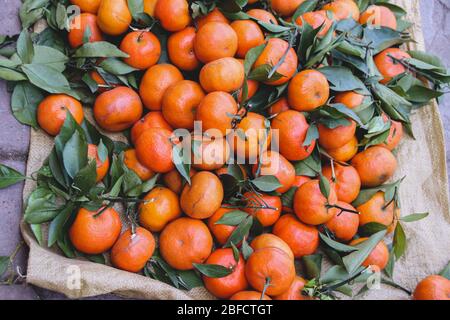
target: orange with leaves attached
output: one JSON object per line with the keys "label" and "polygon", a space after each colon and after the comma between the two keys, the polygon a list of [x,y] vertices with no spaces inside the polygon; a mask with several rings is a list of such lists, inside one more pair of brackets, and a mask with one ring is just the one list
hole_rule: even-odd
{"label": "orange with leaves attached", "polygon": [[301,277],[297,276],[296,276],[293,282],[288,290],[279,295],[273,297],[275,301],[276,300],[309,300],[309,298],[303,295],[302,296],[302,291],[307,281]]}
{"label": "orange with leaves attached", "polygon": [[395,209],[393,201],[388,203],[385,199],[385,192],[379,191],[372,196],[368,201],[358,206],[357,209],[360,213],[359,218],[359,223],[361,227],[369,223],[378,223],[389,227],[395,223],[394,218],[394,213]]}
{"label": "orange with leaves attached", "polygon": [[[295,168],[287,159],[277,152],[269,150],[265,152],[260,156],[259,161],[261,165],[257,163],[253,165],[252,170],[253,175],[258,173],[262,176],[275,176],[278,180],[281,186],[275,190],[280,193],[283,193],[289,190],[293,184],[295,179]],[[259,173],[258,168],[260,168]]]}
{"label": "orange with leaves attached", "polygon": [[136,173],[139,178],[143,181],[146,181],[153,177],[155,173],[140,163],[137,157],[135,149],[130,149],[124,152],[124,159],[123,161],[126,166],[135,173]]}
{"label": "orange with leaves attached", "polygon": [[271,133],[270,126],[268,126],[268,122],[264,116],[253,112],[248,112],[239,122],[236,126],[234,135],[229,137],[234,137],[234,150],[238,158],[244,158],[249,159],[249,163],[254,163],[251,161],[255,161],[261,150],[263,151],[267,149],[271,142]]}
{"label": "orange with leaves attached", "polygon": [[340,125],[334,128],[329,128],[325,125],[321,123],[317,126],[319,134],[319,138],[318,140],[320,145],[326,149],[336,149],[341,147],[348,143],[355,136],[356,130],[356,122],[350,119],[346,119],[348,123],[347,125]]}
{"label": "orange with leaves attached", "polygon": [[307,12],[297,18],[295,22],[300,26],[303,26],[304,21],[311,26],[314,30],[320,28],[322,29],[317,33],[318,37],[322,37],[326,35],[334,22],[328,17],[326,10],[321,10],[317,11]]}
{"label": "orange with leaves attached", "polygon": [[[329,165],[325,166],[322,170],[322,174],[327,178],[334,183],[335,188],[337,197],[338,200],[349,203],[353,202],[357,197],[360,191],[361,187],[361,181],[358,173],[355,168],[349,165],[345,166],[334,162],[334,169]],[[334,182],[333,180],[333,172],[334,174]]]}
{"label": "orange with leaves attached", "polygon": [[244,211],[253,216],[257,218],[260,223],[265,227],[271,226],[276,223],[280,216],[282,208],[281,198],[277,196],[270,195],[251,192],[246,192],[243,196],[246,201],[246,207]]}
{"label": "orange with leaves attached", "polygon": [[252,9],[246,12],[248,15],[265,23],[268,23],[277,25],[279,24],[277,20],[273,14],[266,10],[260,9],[256,8],[258,9]]}
{"label": "orange with leaves attached", "polygon": [[412,58],[409,54],[400,49],[396,48],[389,48],[384,50],[375,56],[374,59],[375,64],[378,70],[384,78],[380,82],[384,84],[389,82],[395,77],[404,73],[407,71],[406,67],[400,62],[404,59]]}
{"label": "orange with leaves attached", "polygon": [[336,20],[342,20],[350,18],[356,21],[358,21],[360,17],[360,13],[358,5],[352,0],[336,0],[327,4],[322,7],[323,10],[332,11],[333,15]]}
{"label": "orange with leaves attached", "polygon": [[257,23],[251,20],[236,20],[231,23],[231,27],[233,28],[237,35],[238,39],[238,48],[236,54],[236,56],[240,58],[244,58],[249,50],[260,45],[264,44],[264,35],[261,29]]}
{"label": "orange with leaves attached", "polygon": [[89,13],[83,13],[74,17],[70,22],[70,30],[68,34],[68,39],[69,43],[72,48],[76,48],[84,44],[83,40],[87,31],[86,31],[89,27],[89,35],[88,42],[93,42],[102,41],[103,37],[102,33],[97,24],[97,16],[93,14]]}
{"label": "orange with leaves attached", "polygon": [[205,25],[210,22],[219,22],[227,24],[230,22],[218,8],[217,7],[207,14],[207,15],[197,18],[196,22],[197,26],[197,30],[201,28]]}
{"label": "orange with leaves attached", "polygon": [[334,149],[327,149],[326,151],[334,160],[342,162],[346,162],[352,159],[358,152],[358,141],[355,135],[346,144],[338,148]]}
{"label": "orange with leaves attached", "polygon": [[337,103],[341,103],[345,105],[347,107],[351,109],[354,109],[360,106],[364,103],[365,96],[356,92],[352,91],[347,91],[349,92],[344,92],[338,93],[335,97],[334,101]]}
{"label": "orange with leaves attached", "polygon": [[208,226],[211,232],[219,244],[224,245],[228,240],[231,235],[236,228],[236,226],[232,226],[221,224],[216,223],[226,214],[236,210],[235,209],[223,207],[220,207],[208,220]]}
{"label": "orange with leaves attached", "polygon": [[[382,239],[375,247],[366,259],[361,265],[366,267],[371,266],[379,271],[383,270],[386,266],[389,260],[389,251],[386,245]],[[354,240],[349,243],[350,246],[354,246],[363,242],[369,238],[363,237]]]}

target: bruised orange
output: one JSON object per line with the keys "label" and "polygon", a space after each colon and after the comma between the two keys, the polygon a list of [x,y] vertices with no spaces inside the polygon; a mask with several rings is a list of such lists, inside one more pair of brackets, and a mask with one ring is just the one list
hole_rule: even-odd
{"label": "bruised orange", "polygon": [[40,127],[50,135],[54,136],[58,135],[65,121],[68,112],[70,112],[73,117],[78,124],[81,124],[84,118],[84,114],[82,106],[80,102],[72,97],[64,94],[54,94],[46,97],[40,102],[37,108],[37,120]]}
{"label": "bruised orange", "polygon": [[171,62],[176,66],[182,70],[187,71],[193,71],[199,67],[200,63],[195,54],[194,49],[194,40],[196,36],[196,31],[194,27],[188,27],[170,35],[167,42],[167,51]]}
{"label": "bruised orange", "polygon": [[90,211],[82,207],[77,213],[74,221],[69,230],[69,237],[74,247],[79,251],[86,254],[100,254],[110,249],[119,237],[122,225],[119,214],[112,208],[102,208],[97,211]]}
{"label": "bruised orange", "polygon": [[233,271],[227,276],[219,278],[213,278],[205,276],[202,276],[205,287],[208,291],[218,298],[224,299],[229,298],[233,295],[247,288],[248,284],[245,274],[245,262],[241,254],[239,256],[239,260],[236,262],[232,248],[224,248],[213,251],[204,264],[220,265]]}
{"label": "bruised orange", "polygon": [[145,228],[153,232],[160,232],[169,222],[178,218],[181,214],[181,210],[178,197],[176,193],[169,189],[164,187],[154,187],[144,198],[144,202],[141,203],[139,207],[139,223]]}
{"label": "bruised orange", "polygon": [[317,249],[319,245],[319,236],[318,229],[314,226],[307,225],[298,220],[293,214],[285,214],[278,220],[273,229],[273,234],[285,241],[291,249],[295,258],[300,258],[303,256],[313,254]]}
{"label": "bruised orange", "polygon": [[315,70],[305,70],[298,73],[291,81],[288,88],[288,101],[291,108],[296,110],[309,112],[323,105],[328,101],[330,89],[327,78],[321,73]]}
{"label": "bruised orange", "polygon": [[161,55],[161,45],[159,40],[152,32],[148,31],[134,31],[129,33],[125,36],[121,42],[120,46],[120,50],[124,52],[130,56],[128,58],[124,58],[124,62],[132,67],[137,69],[144,70],[149,68],[157,63]]}
{"label": "bruised orange", "polygon": [[168,172],[175,168],[175,167],[172,161],[172,153],[173,145],[171,140],[172,136],[171,132],[162,128],[150,128],[143,133],[136,142],[136,152],[138,160],[145,166],[155,172],[162,173]]}
{"label": "bruised orange", "polygon": [[147,262],[152,256],[156,246],[154,237],[150,232],[145,229],[137,226],[134,234],[130,228],[121,235],[112,248],[111,253],[111,262],[114,267],[131,272],[138,272],[144,268]]}
{"label": "bruised orange", "polygon": [[171,222],[164,228],[160,235],[159,242],[160,253],[166,262],[172,267],[178,270],[190,270],[194,268],[193,263],[202,263],[210,256],[213,246],[213,240],[210,232],[205,224],[200,220],[183,217]]}
{"label": "bruised orange", "polygon": [[89,13],[83,13],[70,20],[70,30],[68,34],[68,39],[69,43],[72,48],[76,48],[84,44],[84,41],[83,41],[87,28],[89,28],[89,35],[88,42],[93,42],[102,41],[103,37],[102,33],[97,24],[97,16],[93,14]]}
{"label": "bruised orange", "polygon": [[143,111],[142,103],[139,96],[135,91],[128,87],[122,86],[123,87],[118,87],[100,94],[95,101],[94,108],[94,117],[99,126],[105,130],[112,132],[117,132],[122,131],[131,127],[141,118]]}
{"label": "bruised orange", "polygon": [[165,91],[171,86],[183,80],[183,76],[179,70],[175,66],[168,64],[157,64],[146,71],[141,81],[139,89],[139,93],[143,103],[148,110],[157,111],[161,110],[162,101]]}

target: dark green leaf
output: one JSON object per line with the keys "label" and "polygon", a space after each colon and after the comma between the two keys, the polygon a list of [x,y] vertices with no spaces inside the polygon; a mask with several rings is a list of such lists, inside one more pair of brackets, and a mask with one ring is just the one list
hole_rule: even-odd
{"label": "dark green leaf", "polygon": [[304,256],[301,258],[302,264],[303,262],[306,278],[309,279],[320,278],[322,263],[322,255],[320,254],[313,254],[315,255],[310,255]]}
{"label": "dark green leaf", "polygon": [[215,224],[220,225],[236,226],[242,223],[244,219],[246,219],[249,215],[245,212],[238,210],[234,210],[236,211],[231,211],[224,214]]}
{"label": "dark green leaf", "polygon": [[32,224],[40,224],[51,220],[56,217],[62,208],[56,204],[56,198],[52,191],[46,188],[39,187],[31,193],[28,199],[26,208],[24,214],[24,218],[27,223]]}
{"label": "dark green leaf", "polygon": [[268,176],[261,176],[251,180],[251,182],[255,187],[264,192],[271,192],[282,186],[277,178],[274,176],[266,175]]}
{"label": "dark green leaf", "polygon": [[353,246],[346,245],[342,243],[336,241],[332,239],[320,232],[319,231],[319,235],[322,240],[325,244],[339,252],[352,252],[357,250],[357,248]]}
{"label": "dark green leaf", "polygon": [[80,169],[75,176],[73,185],[76,189],[80,191],[80,194],[85,195],[91,188],[95,186],[97,177],[96,168],[96,161],[91,160],[85,167]]}
{"label": "dark green leaf", "polygon": [[56,49],[50,47],[37,45],[34,47],[35,53],[34,51],[34,56],[32,60],[32,64],[43,64],[56,70],[60,72],[64,71],[66,67],[65,65],[69,60],[67,56],[61,52]]}
{"label": "dark green leaf", "polygon": [[137,69],[131,67],[122,61],[115,58],[109,58],[107,59],[106,59],[100,63],[100,67],[104,69],[105,71],[115,75],[125,75],[137,70]]}
{"label": "dark green leaf", "polygon": [[185,149],[177,145],[173,145],[172,160],[177,170],[185,180],[186,181],[190,184],[191,183],[190,174],[190,167],[191,169],[190,161],[191,161],[189,153],[185,155],[184,152]]}
{"label": "dark green leaf", "polygon": [[32,126],[32,127],[37,128],[38,126],[36,117],[36,113],[37,107],[44,97],[40,90],[34,86],[27,82],[19,82],[15,87],[11,99],[11,105],[12,111],[15,117],[20,123]]}
{"label": "dark green leaf", "polygon": [[400,222],[398,222],[395,229],[393,241],[393,247],[395,256],[397,260],[403,255],[406,250],[407,242],[406,236],[402,226]]}
{"label": "dark green leaf", "polygon": [[323,196],[328,199],[330,195],[330,185],[329,181],[326,177],[321,174],[319,176],[319,184],[320,190]]}
{"label": "dark green leaf", "polygon": [[75,58],[81,58],[102,57],[106,57],[104,58],[110,57],[127,58],[130,56],[120,50],[113,44],[109,42],[103,41],[99,41],[97,42],[90,42],[85,44],[78,49],[77,50],[74,55]]}
{"label": "dark green leaf", "polygon": [[8,256],[0,256],[0,277],[8,270],[10,263],[10,257]]}
{"label": "dark green leaf", "polygon": [[307,132],[304,142],[302,146],[308,147],[309,146],[316,140],[319,138],[319,132],[317,127],[315,124],[311,124],[308,129]]}
{"label": "dark green leaf", "polygon": [[440,273],[440,275],[448,279],[449,281],[450,279],[450,261],[446,266]]}
{"label": "dark green leaf", "polygon": [[244,238],[242,242],[242,245],[241,250],[245,261],[246,260],[247,260],[253,252],[253,250],[249,245],[246,238]]}
{"label": "dark green leaf", "polygon": [[237,226],[237,227],[232,233],[229,238],[226,244],[225,243],[225,247],[229,247],[231,243],[235,243],[238,244],[245,238],[243,237],[247,237],[252,226],[253,222],[253,217],[249,215]]}
{"label": "dark green leaf", "polygon": [[75,131],[72,136],[67,142],[64,147],[63,154],[63,159],[64,167],[66,171],[70,177],[74,178],[81,169],[86,166],[88,161],[87,156],[87,143],[84,136],[79,133],[79,131]]}
{"label": "dark green leaf", "polygon": [[24,64],[28,64],[32,61],[34,54],[34,50],[32,41],[31,37],[29,33],[25,28],[20,34],[17,41],[17,53],[19,57]]}
{"label": "dark green leaf", "polygon": [[71,202],[64,207],[50,224],[49,226],[48,241],[48,246],[50,247],[54,245],[56,243],[57,239],[60,239],[64,228],[66,223],[70,217],[73,213],[74,209],[74,206]]}
{"label": "dark green leaf", "polygon": [[428,217],[429,213],[416,213],[407,216],[401,217],[400,220],[404,222],[413,222],[421,220],[427,217]]}
{"label": "dark green leaf", "polygon": [[339,66],[326,66],[328,67],[323,67],[317,70],[326,76],[330,84],[330,88],[334,91],[342,92],[347,91],[362,90],[368,92],[363,82],[353,74],[351,70],[345,67]]}
{"label": "dark green leaf", "polygon": [[222,278],[228,276],[234,271],[230,268],[228,268],[221,265],[207,264],[201,264],[193,263],[194,267],[201,273],[206,276],[210,278]]}
{"label": "dark green leaf", "polygon": [[22,181],[26,179],[26,177],[16,170],[12,168],[2,164],[0,164],[0,189],[3,189]]}
{"label": "dark green leaf", "polygon": [[358,232],[361,236],[368,237],[376,233],[387,229],[386,225],[381,224],[376,222],[369,222],[371,223],[367,223],[359,227]]}

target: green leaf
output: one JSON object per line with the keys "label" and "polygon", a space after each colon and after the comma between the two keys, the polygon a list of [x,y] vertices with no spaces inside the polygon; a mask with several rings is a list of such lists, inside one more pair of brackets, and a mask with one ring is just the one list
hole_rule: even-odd
{"label": "green leaf", "polygon": [[3,189],[22,181],[26,179],[26,177],[16,170],[8,166],[1,164],[0,165],[0,189]]}
{"label": "green leaf", "polygon": [[302,146],[306,147],[310,146],[313,142],[319,138],[319,132],[317,127],[315,124],[311,124],[308,129],[307,132],[304,142]]}
{"label": "green leaf", "polygon": [[87,154],[87,143],[84,136],[82,136],[78,130],[73,133],[72,137],[68,140],[64,147],[63,152],[63,159],[64,167],[66,171],[71,178],[74,178],[81,169],[86,166],[88,161]]}
{"label": "green leaf", "polygon": [[361,236],[368,237],[376,233],[387,229],[387,226],[376,222],[369,222],[371,223],[367,223],[359,227],[358,232]]}
{"label": "green leaf", "polygon": [[330,194],[330,185],[329,181],[326,177],[321,174],[319,176],[319,184],[320,190],[323,196],[327,199],[329,198]]}
{"label": "green leaf", "polygon": [[304,160],[296,162],[294,166],[296,170],[296,175],[301,175],[310,177],[314,177],[320,173],[322,171],[320,157],[315,153],[314,153]]}
{"label": "green leaf", "polygon": [[231,243],[232,253],[233,251],[233,257],[236,263],[238,263],[240,259],[240,256],[239,251],[235,244],[233,243]]}
{"label": "green leaf", "polygon": [[252,226],[254,221],[252,216],[248,215],[237,227],[232,233],[227,241],[227,242],[224,247],[229,247],[231,243],[239,244],[244,238],[245,237],[247,237]]}
{"label": "green leaf", "polygon": [[8,256],[0,256],[0,277],[8,270],[10,263],[10,257]]}
{"label": "green leaf", "polygon": [[242,245],[241,250],[245,261],[246,260],[247,260],[254,251],[253,250],[249,245],[246,238],[244,238],[242,242]]}
{"label": "green leaf", "polygon": [[25,28],[20,34],[17,41],[17,53],[19,57],[24,64],[28,64],[32,61],[34,54],[33,42],[29,33]]}
{"label": "green leaf", "polygon": [[127,3],[128,3],[128,7],[132,16],[133,16],[134,20],[138,21],[139,14],[143,13],[144,11],[144,1],[142,0],[128,0]]}
{"label": "green leaf", "polygon": [[238,210],[234,210],[236,211],[231,211],[224,214],[219,220],[214,223],[217,225],[221,225],[236,226],[242,223],[244,219],[246,219],[249,215],[245,212]]}
{"label": "green leaf", "polygon": [[397,260],[403,255],[406,250],[407,242],[406,236],[403,228],[400,222],[398,222],[394,233],[393,243],[394,253]]}
{"label": "green leaf", "polygon": [[389,257],[388,262],[384,270],[383,270],[388,277],[392,279],[393,277],[395,264],[395,260],[394,249],[391,249],[389,252]]}
{"label": "green leaf", "polygon": [[251,70],[252,67],[261,54],[264,50],[267,44],[263,44],[256,47],[254,47],[248,51],[245,57],[244,64],[245,74],[248,75]]}
{"label": "green leaf", "polygon": [[351,70],[345,67],[339,66],[329,66],[318,69],[318,71],[325,75],[330,84],[330,90],[341,92],[348,91],[360,90],[368,92],[363,82],[353,74]]}
{"label": "green leaf", "polygon": [[193,266],[201,273],[206,276],[210,278],[222,278],[228,276],[234,271],[230,268],[228,268],[221,265],[209,264],[201,264],[193,263]]}
{"label": "green leaf", "polygon": [[76,51],[74,55],[75,58],[83,58],[102,57],[106,58],[110,57],[127,58],[130,56],[117,48],[114,44],[104,41],[99,41],[97,42],[90,42],[83,45],[78,49]]}
{"label": "green leaf", "polygon": [[406,222],[413,222],[421,220],[427,217],[428,217],[429,213],[428,212],[426,213],[417,213],[406,216],[400,218],[401,221]]}
{"label": "green leaf", "polygon": [[96,162],[95,160],[91,160],[87,165],[79,170],[75,176],[73,185],[76,189],[80,191],[80,194],[85,195],[90,189],[96,185],[97,174],[96,171]]}
{"label": "green leaf", "polygon": [[292,208],[293,208],[293,199],[298,188],[299,187],[291,187],[288,191],[282,194],[281,197],[283,207]]}
{"label": "green leaf", "polygon": [[59,213],[55,218],[50,224],[49,226],[48,241],[48,246],[50,247],[54,245],[56,243],[57,239],[60,239],[63,231],[63,229],[66,223],[70,217],[74,212],[74,207],[73,203],[68,203]]}
{"label": "green leaf", "polygon": [[386,49],[396,45],[401,44],[408,41],[408,38],[404,38],[401,33],[390,28],[384,27],[377,28],[364,28],[363,42],[370,43],[370,46],[374,48],[374,55]]}
{"label": "green leaf", "polygon": [[42,64],[26,64],[21,67],[23,72],[25,73],[31,83],[40,88],[50,93],[65,93],[73,97],[78,99],[77,94],[71,89],[69,84],[66,78],[58,71],[46,65]]}
{"label": "green leaf", "polygon": [[21,73],[12,69],[6,68],[0,66],[0,79],[2,79],[8,81],[19,81],[26,80],[26,77]]}
{"label": "green leaf", "polygon": [[47,222],[55,218],[61,210],[60,206],[56,204],[56,198],[54,193],[50,190],[46,188],[42,187],[37,187],[30,195],[27,201],[27,205],[24,214],[24,218],[27,223],[32,224],[39,224]]}
{"label": "green leaf", "polygon": [[270,78],[269,75],[273,68],[273,66],[268,64],[263,64],[253,69],[248,76],[248,79],[257,81],[262,82],[269,82],[276,81],[284,77],[283,75],[277,72],[275,72]]}
{"label": "green leaf", "polygon": [[319,0],[310,0],[306,1],[303,1],[298,7],[292,17],[292,21],[295,22],[297,19],[299,17],[305,13],[308,12],[314,11],[317,6],[318,6]]}
{"label": "green leaf", "polygon": [[322,263],[322,258],[323,258],[321,254],[316,254],[312,255],[307,255],[302,257],[301,260],[303,264],[305,272],[306,278],[309,279],[316,279],[320,278]]}
{"label": "green leaf", "polygon": [[190,162],[190,154],[185,155],[184,152],[185,149],[180,146],[174,144],[173,147],[172,158],[172,162],[174,163],[177,170],[185,180],[186,181],[191,185],[190,172],[191,167]]}
{"label": "green leaf", "polygon": [[40,46],[36,45],[34,48],[35,52],[34,51],[34,56],[31,63],[34,64],[43,64],[56,70],[60,72],[64,71],[66,67],[65,65],[70,59],[64,54],[56,49],[50,47],[44,46]]}
{"label": "green leaf", "polygon": [[137,70],[137,69],[134,68],[119,60],[115,58],[108,58],[101,62],[99,66],[105,70],[105,71],[115,75],[125,75]]}
{"label": "green leaf", "polygon": [[353,246],[346,245],[342,243],[336,241],[330,238],[324,234],[320,232],[319,231],[319,235],[322,240],[325,244],[339,252],[352,252],[357,250],[357,248]]}
{"label": "green leaf", "polygon": [[144,193],[146,193],[153,189],[155,186],[158,179],[160,175],[158,174],[155,175],[155,176],[141,184],[135,187],[129,191],[127,193],[128,196],[135,197],[139,196]]}
{"label": "green leaf", "polygon": [[27,82],[19,82],[14,88],[11,99],[11,106],[13,114],[20,123],[32,126],[34,128],[38,128],[38,125],[36,117],[36,113],[37,107],[44,97],[41,91],[34,86]]}
{"label": "green leaf", "polygon": [[448,279],[449,281],[450,279],[450,261],[446,266],[440,273],[440,275]]}
{"label": "green leaf", "polygon": [[191,290],[191,289],[199,287],[203,287],[203,282],[200,276],[193,270],[178,270],[177,272],[178,280],[183,287],[187,290]]}
{"label": "green leaf", "polygon": [[358,269],[364,261],[370,254],[376,246],[384,237],[386,233],[386,230],[374,234],[370,238],[365,241],[360,243],[355,246],[358,250],[349,254],[343,258],[343,262],[348,273],[350,274],[356,271],[357,267]]}
{"label": "green leaf", "polygon": [[275,176],[265,175],[267,176],[260,176],[252,180],[251,181],[251,182],[255,187],[264,192],[270,192],[274,191],[280,187],[282,186],[279,181]]}

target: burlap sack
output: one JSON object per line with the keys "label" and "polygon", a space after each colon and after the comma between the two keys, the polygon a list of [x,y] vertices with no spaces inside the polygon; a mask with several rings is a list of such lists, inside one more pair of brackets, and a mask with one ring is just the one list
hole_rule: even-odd
{"label": "burlap sack", "polygon": [[[430,274],[437,273],[450,259],[450,221],[447,174],[443,130],[437,104],[433,103],[415,112],[412,119],[416,140],[406,137],[396,152],[399,164],[395,179],[406,176],[400,194],[402,201],[402,214],[407,215],[416,212],[429,212],[431,216],[421,221],[404,225],[409,244],[406,254],[396,265],[394,280],[408,289],[413,289],[419,280]],[[62,293],[71,298],[86,297],[109,293],[115,293],[127,297],[147,299],[206,299],[213,298],[202,287],[186,292],[143,276],[122,271],[103,265],[85,261],[64,258],[48,249],[39,246],[27,225],[22,222],[21,228],[23,236],[30,248],[26,282]],[[28,176],[38,170],[42,163],[49,153],[53,144],[51,139],[41,131],[31,130],[31,139],[27,169]],[[409,20],[413,22],[412,35],[417,42],[408,44],[410,49],[424,50],[424,45],[419,8],[419,0],[394,0],[407,10]],[[379,290],[372,290],[361,297],[365,299],[408,299],[407,294],[394,288],[382,285]],[[73,266],[78,266],[81,273],[81,289],[70,289],[70,274],[74,271]],[[27,180],[23,193],[24,202],[35,186],[33,181]]]}

